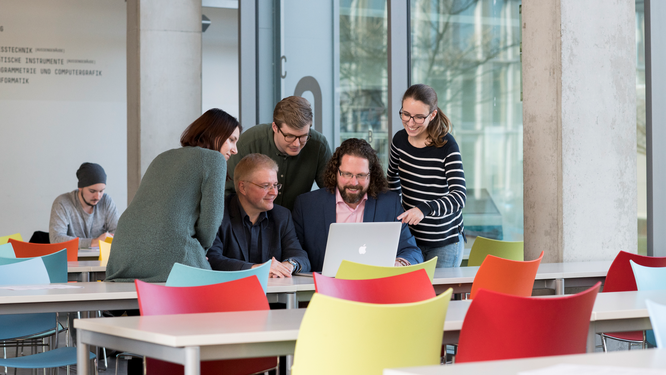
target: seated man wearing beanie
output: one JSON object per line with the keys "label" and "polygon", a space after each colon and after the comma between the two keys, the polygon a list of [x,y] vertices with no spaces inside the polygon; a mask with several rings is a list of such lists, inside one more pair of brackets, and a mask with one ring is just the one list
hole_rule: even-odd
{"label": "seated man wearing beanie", "polygon": [[104,193],[106,186],[106,173],[100,165],[92,163],[83,163],[76,173],[78,180],[78,189],[61,195],[56,198],[52,206],[49,228],[49,238],[51,243],[65,242],[77,237],[79,238],[79,248],[99,247],[99,241],[113,236],[117,226],[119,215],[115,204],[109,196]]}

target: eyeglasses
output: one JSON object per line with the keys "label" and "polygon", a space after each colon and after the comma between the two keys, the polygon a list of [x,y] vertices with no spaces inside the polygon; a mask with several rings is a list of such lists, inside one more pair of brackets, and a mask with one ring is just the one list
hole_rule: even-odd
{"label": "eyeglasses", "polygon": [[360,181],[364,181],[368,179],[369,175],[369,173],[361,174],[357,174],[355,175],[349,172],[344,172],[340,170],[338,170],[340,176],[348,180],[354,178],[352,177],[356,177],[356,180],[360,182]]}
{"label": "eyeglasses", "polygon": [[271,183],[260,184],[262,185],[253,182],[251,181],[246,181],[244,182],[248,182],[260,188],[267,192],[271,189],[273,188],[277,190],[275,191],[279,191],[282,187],[282,184],[278,183],[270,184]]}
{"label": "eyeglasses", "polygon": [[422,115],[418,114],[413,116],[408,113],[403,111],[404,110],[400,110],[399,113],[402,121],[406,123],[408,123],[412,118],[415,124],[422,124],[424,123],[426,119],[433,112],[431,112],[426,115]]}
{"label": "eyeglasses", "polygon": [[302,144],[306,143],[310,138],[311,137],[309,133],[307,135],[297,136],[290,134],[285,134],[278,126],[278,131],[282,134],[286,142],[291,143],[292,143],[298,138],[299,142]]}

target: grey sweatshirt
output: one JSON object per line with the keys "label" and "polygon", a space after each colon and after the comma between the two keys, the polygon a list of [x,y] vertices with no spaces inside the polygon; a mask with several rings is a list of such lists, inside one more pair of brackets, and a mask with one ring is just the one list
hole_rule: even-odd
{"label": "grey sweatshirt", "polygon": [[63,194],[57,197],[53,203],[50,217],[49,230],[50,243],[56,243],[68,241],[79,236],[79,248],[91,248],[91,241],[106,232],[114,233],[116,231],[119,215],[115,204],[111,198],[105,193],[101,199],[93,209],[93,213],[89,214],[84,211],[77,196],[78,189],[71,192]]}

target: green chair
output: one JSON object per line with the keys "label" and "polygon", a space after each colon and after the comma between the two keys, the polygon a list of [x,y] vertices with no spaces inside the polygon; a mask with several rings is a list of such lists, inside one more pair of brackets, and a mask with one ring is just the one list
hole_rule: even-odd
{"label": "green chair", "polygon": [[524,261],[524,243],[521,241],[501,241],[477,236],[470,250],[467,266],[480,266],[483,262],[487,255],[493,255],[501,258],[518,261]]}
{"label": "green chair", "polygon": [[188,287],[215,284],[231,281],[255,275],[258,279],[264,291],[266,293],[271,262],[269,261],[257,267],[245,270],[233,271],[224,271],[208,270],[189,266],[179,263],[175,263],[172,268],[166,282],[166,286]]}
{"label": "green chair", "polygon": [[402,267],[387,267],[366,265],[346,260],[343,260],[337,272],[335,277],[339,279],[357,280],[381,278],[386,277],[399,275],[412,272],[421,269],[425,270],[431,282],[432,282],[437,262],[437,256],[427,261],[414,265]]}
{"label": "green chair", "polygon": [[[452,291],[450,289],[436,297],[415,303],[385,304],[365,303],[345,300],[315,293],[304,315],[295,347],[292,375],[313,374],[325,375],[330,374],[381,374],[385,368],[411,367],[439,364],[444,322]],[[404,325],[406,317],[414,317]]]}
{"label": "green chair", "polygon": [[13,248],[12,244],[8,243],[4,243],[6,244],[0,244],[0,257],[7,258],[16,258]]}

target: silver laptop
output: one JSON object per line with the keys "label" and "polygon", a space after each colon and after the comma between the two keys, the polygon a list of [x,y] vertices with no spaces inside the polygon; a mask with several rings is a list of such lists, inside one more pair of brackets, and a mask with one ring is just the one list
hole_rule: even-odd
{"label": "silver laptop", "polygon": [[331,223],[329,231],[322,271],[323,276],[334,277],[343,259],[363,264],[388,267],[393,266],[397,254],[402,222],[377,222],[375,223]]}

